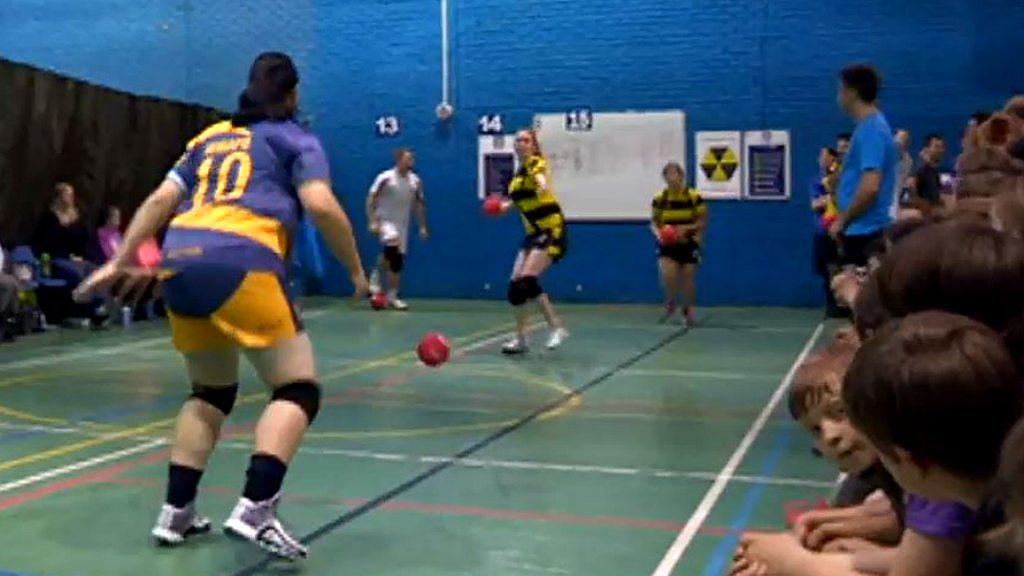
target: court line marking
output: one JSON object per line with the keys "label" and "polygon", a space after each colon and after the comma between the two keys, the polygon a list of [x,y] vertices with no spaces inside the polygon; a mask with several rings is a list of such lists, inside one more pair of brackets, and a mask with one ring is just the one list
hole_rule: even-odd
{"label": "court line marking", "polygon": [[[170,336],[159,336],[133,342],[118,344],[111,346],[98,346],[79,351],[58,353],[36,358],[28,358],[0,364],[6,370],[15,370],[45,366],[51,366],[56,363],[120,354],[126,352],[143,349],[161,343],[170,342]],[[317,318],[331,312],[334,308],[322,308],[305,313],[301,316],[304,320]],[[38,375],[29,374],[1,380],[0,385],[4,386],[38,377]]]}
{"label": "court line marking", "polygon": [[[510,337],[511,333],[507,331],[510,326],[508,322],[477,331],[458,338],[455,342],[471,340],[499,331],[499,332],[479,341],[460,347],[453,351],[452,356],[457,357],[464,355],[469,352],[475,351]],[[365,372],[378,367],[393,365],[405,360],[416,358],[416,351],[405,351],[382,359],[363,361],[364,363],[355,367],[349,367],[329,372],[322,376],[321,380],[325,381],[348,375]],[[527,327],[527,332],[531,332],[541,326],[543,323],[533,323]],[[418,368],[423,371],[430,370],[424,365],[418,362]]]}
{"label": "court line marking", "polygon": [[[0,414],[27,421],[57,426],[72,424],[108,431],[112,433],[122,433],[137,429],[138,427],[125,428],[112,424],[97,423],[86,420],[80,421],[43,417],[29,413],[8,408],[0,404]],[[395,364],[409,357],[414,357],[416,353],[408,351],[376,360],[353,361],[356,365],[351,365],[327,374],[321,378],[322,382],[367,371],[382,366]],[[458,338],[457,341],[470,339],[499,330],[504,330],[510,325],[506,323],[477,331]],[[257,393],[242,396],[239,400],[242,405],[264,396]],[[470,347],[461,349],[456,353],[479,349],[481,343],[477,343]],[[84,447],[91,447],[97,442],[88,441],[81,443]],[[15,381],[24,381],[34,378],[30,375],[26,377],[18,377]],[[482,342],[484,347],[495,340],[491,338]],[[532,331],[541,324],[535,323],[527,329]],[[54,374],[34,375],[39,378],[45,378]],[[28,431],[45,432],[44,427]],[[311,316],[318,312],[324,314],[325,310],[310,312]],[[501,333],[495,337],[507,337],[507,334]],[[121,438],[119,434],[110,438],[111,440]],[[161,420],[162,424],[167,424],[168,420]],[[14,381],[8,381],[0,385],[9,384]],[[142,425],[149,427],[154,422]],[[6,469],[1,464],[0,470]]]}
{"label": "court line marking", "polygon": [[[128,343],[119,344],[108,347],[100,347],[74,352],[59,353],[37,358],[30,358],[2,364],[5,370],[15,370],[45,366],[51,366],[56,363],[114,355],[144,348],[168,341],[169,337],[161,336]],[[29,375],[18,377],[19,380],[26,379]]]}
{"label": "court line marking", "polygon": [[150,450],[166,444],[167,439],[159,438],[135,446],[83,460],[60,467],[55,468],[0,485],[0,494],[73,472]]}
{"label": "court line marking", "polygon": [[[611,526],[664,531],[675,533],[681,528],[681,523],[668,520],[603,515],[583,516],[569,513],[509,508],[493,508],[469,505],[398,500],[390,502],[380,507],[381,511],[396,512],[409,512],[429,514],[487,518],[514,521],[541,522],[574,525]],[[281,496],[284,502],[310,506],[335,506],[354,507],[365,503],[366,499],[337,497],[289,492]],[[109,486],[118,486],[159,491],[165,487],[162,480],[134,477],[114,477],[96,482]],[[211,485],[203,487],[203,493],[237,499],[237,487]],[[704,535],[721,537],[729,534],[729,529],[724,527],[706,526],[701,530]]]}
{"label": "court line marking", "polygon": [[[671,470],[648,468],[636,468],[547,462],[523,460],[506,460],[465,458],[452,462],[456,467],[507,469],[529,471],[544,471],[596,475],[639,476],[670,479],[681,478],[704,481],[715,481],[717,474],[713,472]],[[449,457],[428,455],[422,455],[313,447],[300,447],[299,452],[319,456],[337,456],[355,459],[434,464],[453,460]],[[795,478],[742,475],[733,475],[730,480],[741,483],[804,487],[823,489],[834,488],[835,482]],[[251,444],[242,442],[222,442],[217,446],[235,450],[251,450]]]}
{"label": "court line marking", "polygon": [[[653,345],[631,356],[592,379],[577,387],[570,393],[546,403],[535,410],[521,417],[517,421],[490,434],[470,444],[449,457],[361,505],[350,510],[323,524],[300,539],[303,543],[308,544],[373,510],[386,504],[390,501],[449,468],[456,462],[466,458],[532,422],[544,414],[558,409],[614,376],[620,371],[634,365],[650,355],[664,348],[688,332],[685,327],[661,339]],[[251,576],[261,572],[273,562],[272,558],[266,557],[259,561],[241,568],[234,572],[231,576]]]}
{"label": "court line marking", "polygon": [[825,324],[819,323],[764,408],[752,424],[731,456],[723,467],[689,519],[652,574],[652,576],[670,576],[678,563],[719,499],[752,445],[767,423],[788,389],[797,370],[810,353],[823,331]]}
{"label": "court line marking", "polygon": [[94,435],[99,435],[100,432],[90,431],[80,427],[67,427],[44,425],[37,425],[21,424],[4,421],[0,421],[0,429],[17,431],[22,432],[37,432],[49,434],[71,434]]}
{"label": "court line marking", "polygon": [[[163,426],[176,420],[177,416],[170,418],[158,420],[139,426],[129,428],[119,432],[103,435],[83,441],[63,445],[50,449],[33,453],[0,463],[0,471],[6,470],[80,451],[89,448],[122,439],[132,439],[136,436]],[[141,444],[135,447],[145,445]]]}
{"label": "court line marking", "polygon": [[[689,378],[702,378],[718,380],[738,381],[774,379],[774,375],[752,373],[717,371],[704,371],[669,369],[645,369],[635,368],[624,370],[618,374],[625,376],[654,377]],[[468,363],[454,368],[459,369],[484,368],[507,369],[507,365],[491,362],[483,362],[479,363]],[[551,372],[578,372],[578,370],[570,367],[563,368],[554,367],[545,369]]]}
{"label": "court line marking", "polygon": [[[705,565],[703,576],[720,576],[726,569],[743,533],[749,529],[748,527],[764,496],[766,490],[764,485],[755,485],[746,487],[740,501],[740,507],[728,525],[729,530],[726,536],[717,543]],[[788,426],[777,432],[767,455],[761,463],[758,474],[766,476],[774,474],[792,443],[796,428],[795,426]]]}
{"label": "court line marking", "polygon": [[[137,438],[146,432],[176,422],[177,414],[173,417],[154,421],[120,431],[34,453],[15,459],[0,463],[0,471],[64,455],[123,438]],[[477,331],[455,339],[458,341],[465,341],[500,330],[502,332],[475,343],[469,344],[456,350],[455,355],[479,349],[509,336],[507,323],[499,325]],[[333,373],[330,378],[338,377],[368,371],[379,366],[397,362],[415,353],[403,352],[384,359],[392,362],[383,362],[380,360],[374,360]],[[7,483],[22,487],[79,469],[65,470],[66,466],[48,470],[34,475]],[[124,457],[124,449],[92,458],[78,463],[82,468],[95,465],[97,459],[119,454],[114,459]],[[158,438],[136,445],[125,450],[146,451],[157,446],[156,442],[166,442],[166,439]],[[267,397],[263,392],[240,396],[237,403],[239,405]],[[541,323],[536,323],[527,329],[534,330]],[[59,474],[42,476],[64,470]],[[88,461],[95,464],[85,465]]]}

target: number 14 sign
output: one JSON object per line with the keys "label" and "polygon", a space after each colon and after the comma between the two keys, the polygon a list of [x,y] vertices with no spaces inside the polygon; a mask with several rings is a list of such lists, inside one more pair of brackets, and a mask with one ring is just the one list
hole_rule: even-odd
{"label": "number 14 sign", "polygon": [[590,108],[581,108],[568,111],[565,117],[565,129],[568,131],[588,131],[592,130],[593,124],[593,115]]}
{"label": "number 14 sign", "polygon": [[488,134],[492,135],[496,134],[500,134],[504,133],[503,118],[500,114],[486,114],[481,116],[478,121],[478,132],[481,134]]}

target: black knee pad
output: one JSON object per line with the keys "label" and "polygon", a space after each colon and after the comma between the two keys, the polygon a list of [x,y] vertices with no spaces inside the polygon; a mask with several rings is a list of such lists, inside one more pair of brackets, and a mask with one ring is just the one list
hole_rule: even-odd
{"label": "black knee pad", "polygon": [[384,259],[388,264],[391,271],[397,274],[403,270],[404,266],[404,255],[397,246],[387,246],[384,248],[383,255]]}
{"label": "black knee pad", "polygon": [[232,412],[238,393],[238,384],[234,384],[230,386],[209,386],[193,383],[193,391],[190,397],[200,400],[209,404],[216,408],[226,416]]}
{"label": "black knee pad", "polygon": [[540,296],[544,292],[536,276],[525,276],[510,282],[508,293],[508,302],[514,306],[519,306]]}
{"label": "black knee pad", "polygon": [[318,383],[311,381],[296,381],[275,389],[272,395],[272,401],[286,401],[294,403],[298,406],[306,413],[309,423],[312,424],[320,410],[321,392],[320,387]]}

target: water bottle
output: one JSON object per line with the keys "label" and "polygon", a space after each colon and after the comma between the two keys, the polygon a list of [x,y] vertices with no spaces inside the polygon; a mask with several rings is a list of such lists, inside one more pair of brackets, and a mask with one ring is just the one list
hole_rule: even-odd
{"label": "water bottle", "polygon": [[49,278],[51,275],[51,259],[49,253],[43,253],[41,257],[41,273],[43,277]]}
{"label": "water bottle", "polygon": [[123,306],[120,311],[121,315],[121,321],[123,329],[127,329],[131,326],[132,320],[132,308],[129,306]]}

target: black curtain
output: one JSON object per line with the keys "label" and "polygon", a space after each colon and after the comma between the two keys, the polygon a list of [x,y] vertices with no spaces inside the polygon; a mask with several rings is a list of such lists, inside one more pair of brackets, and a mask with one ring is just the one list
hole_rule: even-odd
{"label": "black curtain", "polygon": [[215,109],[154,98],[137,96],[94,85],[0,58],[0,242],[7,247],[26,242],[30,237],[42,213],[47,210],[55,182],[67,181],[75,186],[87,224],[96,222],[105,206],[116,205],[127,218],[164,176],[190,139],[207,126],[226,116]]}

